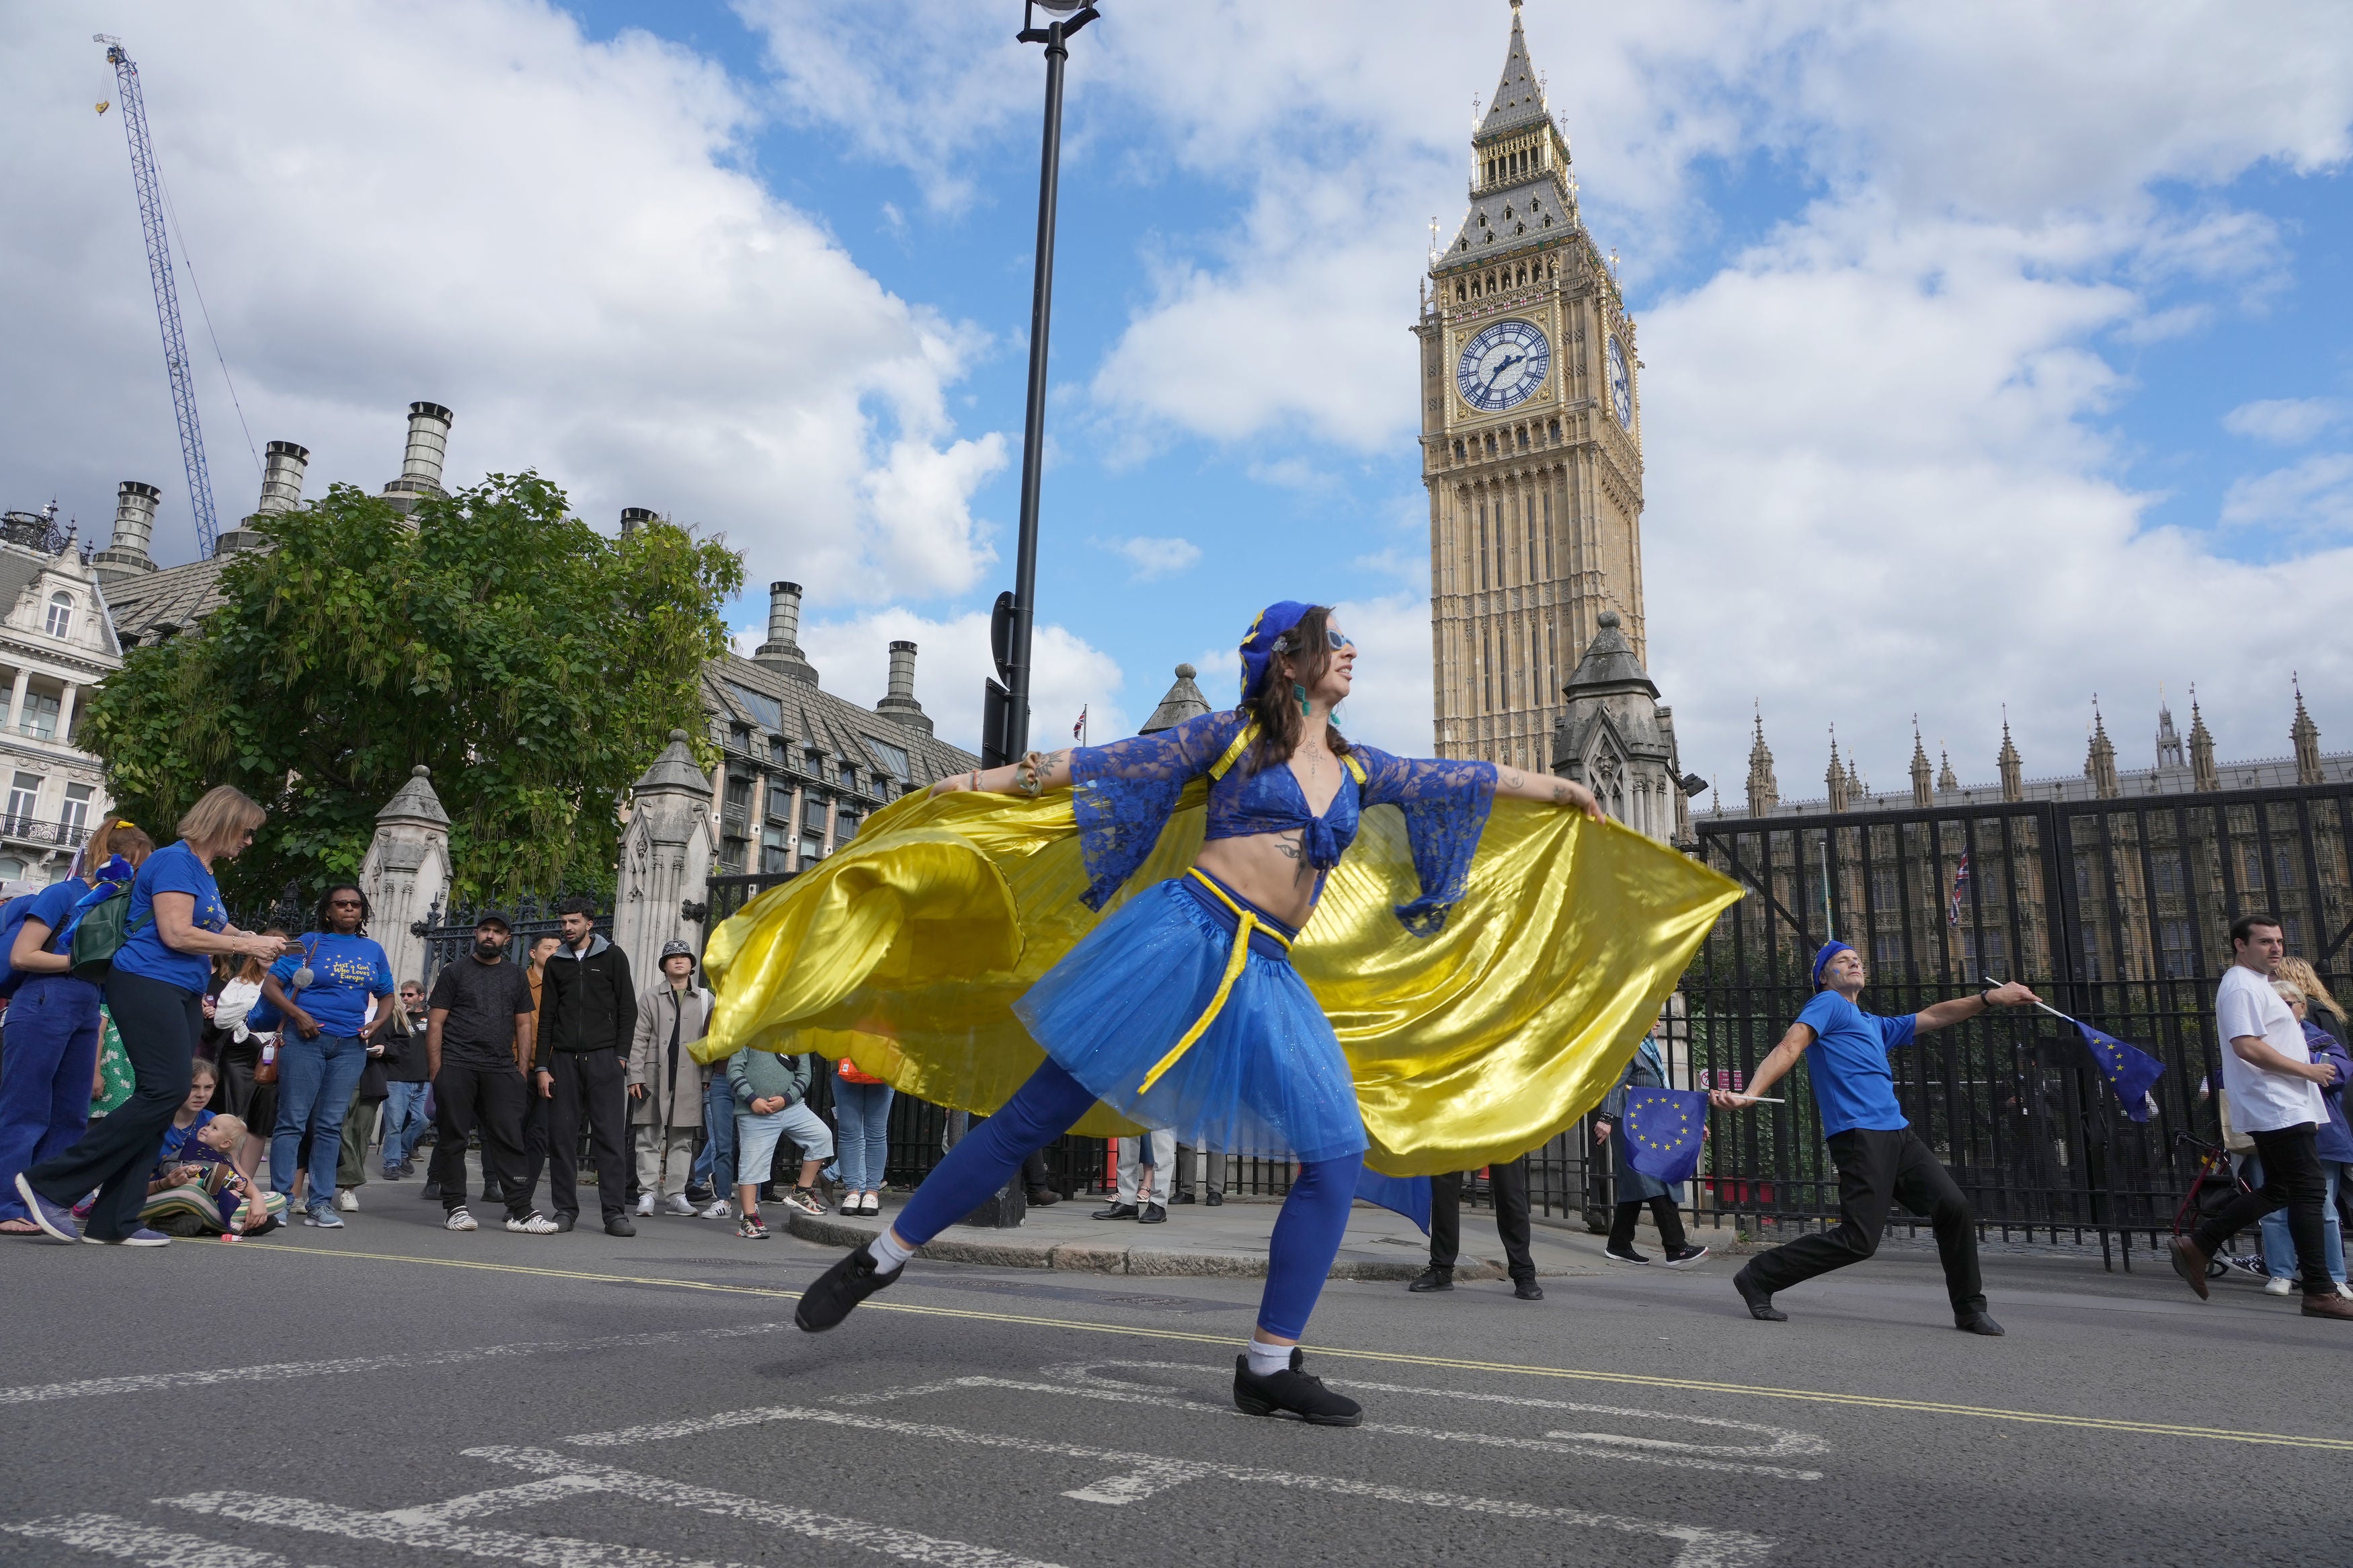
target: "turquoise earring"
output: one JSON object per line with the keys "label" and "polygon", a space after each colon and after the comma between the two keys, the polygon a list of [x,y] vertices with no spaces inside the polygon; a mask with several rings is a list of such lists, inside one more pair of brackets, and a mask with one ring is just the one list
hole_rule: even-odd
{"label": "turquoise earring", "polygon": [[1293,691],[1300,705],[1303,718],[1311,716],[1311,710],[1307,694],[1303,685],[1293,681]]}

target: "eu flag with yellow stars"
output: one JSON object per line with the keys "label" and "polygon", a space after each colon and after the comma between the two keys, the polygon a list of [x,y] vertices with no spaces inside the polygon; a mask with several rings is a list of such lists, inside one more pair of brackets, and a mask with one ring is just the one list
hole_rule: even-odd
{"label": "eu flag with yellow stars", "polygon": [[2080,1021],[2077,1025],[2103,1076],[2109,1081],[2129,1119],[2140,1123],[2149,1121],[2148,1093],[2165,1070],[2163,1065],[2149,1055]]}
{"label": "eu flag with yellow stars", "polygon": [[1695,1173],[1705,1127],[1708,1097],[1705,1092],[1641,1087],[1628,1089],[1620,1130],[1629,1142],[1629,1162],[1636,1171],[1670,1185],[1690,1180]]}

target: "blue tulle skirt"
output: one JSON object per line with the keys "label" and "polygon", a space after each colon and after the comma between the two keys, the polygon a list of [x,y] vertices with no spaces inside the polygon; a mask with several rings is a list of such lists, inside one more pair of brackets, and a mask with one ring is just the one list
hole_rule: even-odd
{"label": "blue tulle skirt", "polygon": [[1362,1152],[1368,1146],[1346,1061],[1327,1019],[1276,942],[1256,941],[1224,1006],[1200,1038],[1144,1093],[1138,1086],[1212,1003],[1227,965],[1240,919],[1210,895],[1179,878],[1144,890],[1091,932],[1015,1005],[1015,1012],[1047,1054],[1102,1101],[1139,1124],[1173,1130],[1180,1142],[1198,1148],[1267,1158],[1320,1161]]}

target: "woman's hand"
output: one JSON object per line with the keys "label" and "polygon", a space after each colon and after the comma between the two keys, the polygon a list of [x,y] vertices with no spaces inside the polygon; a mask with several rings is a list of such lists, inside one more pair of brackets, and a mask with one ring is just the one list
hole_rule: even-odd
{"label": "woman's hand", "polygon": [[235,941],[235,950],[242,954],[261,959],[268,962],[281,956],[290,950],[290,944],[285,938],[262,934],[239,934]]}
{"label": "woman's hand", "polygon": [[977,789],[978,773],[971,771],[945,776],[935,783],[927,791],[927,796],[936,797],[946,794]]}
{"label": "woman's hand", "polygon": [[1710,1103],[1713,1108],[1724,1110],[1743,1110],[1751,1108],[1760,1102],[1757,1097],[1725,1089],[1710,1090]]}
{"label": "woman's hand", "polygon": [[305,1011],[297,1007],[289,1010],[289,1020],[299,1036],[306,1040],[317,1037],[321,1032],[321,1026],[313,1017]]}
{"label": "woman's hand", "polygon": [[1530,774],[1519,769],[1497,766],[1495,794],[1500,798],[1523,799],[1573,807],[1595,821],[1605,820],[1605,814],[1596,796],[1584,785],[1574,781],[1544,774]]}

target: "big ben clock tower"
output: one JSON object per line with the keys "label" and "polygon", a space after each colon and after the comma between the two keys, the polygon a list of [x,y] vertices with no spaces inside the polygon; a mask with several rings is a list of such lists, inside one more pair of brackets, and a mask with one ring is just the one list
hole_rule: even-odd
{"label": "big ben clock tower", "polygon": [[[1564,687],[1602,653],[1615,684],[1642,676],[1645,639],[1640,534],[1642,470],[1636,335],[1611,268],[1581,222],[1567,141],[1552,119],[1527,50],[1517,0],[1502,80],[1473,137],[1469,212],[1455,237],[1434,255],[1419,321],[1423,470],[1430,499],[1437,752],[1551,772],[1565,721],[1577,718]],[[1581,777],[1579,758],[1562,769]]]}

